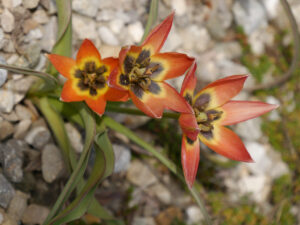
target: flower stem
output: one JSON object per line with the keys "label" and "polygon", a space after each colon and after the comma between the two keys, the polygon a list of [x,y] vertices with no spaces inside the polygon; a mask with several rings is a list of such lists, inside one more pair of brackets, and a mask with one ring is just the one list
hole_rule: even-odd
{"label": "flower stem", "polygon": [[[184,182],[184,177],[182,173],[180,168],[178,168],[175,164],[162,154],[156,150],[153,146],[144,141],[143,139],[139,137],[133,132],[129,129],[109,117],[105,116],[102,117],[104,124],[114,130],[123,134],[129,138],[129,139],[142,147],[146,150],[151,153],[160,161],[171,171],[181,180]],[[204,216],[207,225],[211,225],[212,223],[210,218],[206,210],[202,200],[198,192],[196,187],[200,185],[195,182],[193,189],[189,189],[190,192],[195,199],[200,208],[201,211]]]}
{"label": "flower stem", "polygon": [[[126,108],[113,105],[107,105],[106,107],[106,111],[112,112],[116,112],[126,114],[141,116],[148,116],[144,114],[144,113],[137,109],[131,108]],[[180,114],[178,113],[169,112],[165,112],[164,114],[163,112],[163,117],[165,118],[178,119]]]}

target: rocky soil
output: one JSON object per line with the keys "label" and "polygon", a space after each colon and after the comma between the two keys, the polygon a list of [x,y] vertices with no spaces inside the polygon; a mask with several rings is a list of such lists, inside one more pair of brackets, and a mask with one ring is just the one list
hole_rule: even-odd
{"label": "rocky soil", "polygon": [[[201,193],[206,202],[207,208],[216,224],[274,224],[299,224],[300,201],[282,193],[290,191],[292,196],[299,194],[300,185],[284,179],[297,180],[297,164],[293,167],[288,154],[290,148],[276,142],[270,124],[274,124],[275,136],[284,141],[286,137],[290,138],[292,147],[300,155],[299,132],[295,134],[296,126],[288,126],[289,131],[275,130],[281,126],[281,121],[289,121],[288,116],[299,111],[300,105],[297,101],[300,88],[296,83],[289,83],[287,88],[278,89],[251,94],[245,90],[236,99],[251,100],[261,100],[275,104],[280,104],[286,108],[271,113],[264,117],[245,122],[232,127],[243,140],[255,163],[236,163],[214,154],[204,146],[201,146],[201,161],[198,173],[198,181],[202,184]],[[271,81],[278,72],[273,54],[283,57],[284,50],[290,48],[293,39],[289,28],[289,24],[279,0],[210,0],[206,1],[192,0],[161,0],[159,7],[159,22],[172,11],[176,11],[174,24],[163,50],[183,52],[196,58],[198,63],[197,75],[199,82],[199,88],[210,82],[228,75],[239,74],[250,74],[245,87],[254,87],[257,83]],[[0,68],[0,224],[12,225],[19,224],[42,224],[67,178],[66,170],[61,153],[45,120],[26,94],[36,78],[8,72]],[[116,161],[114,174],[100,185],[96,194],[97,199],[117,217],[122,219],[129,224],[138,225],[202,224],[203,217],[200,210],[184,186],[163,166],[144,150],[129,141],[127,137],[114,132],[110,132],[116,157]],[[16,65],[44,71],[46,62],[43,53],[50,52],[56,40],[57,28],[57,15],[55,2],[51,0],[2,0],[0,4],[0,63]],[[148,0],[73,0],[73,49],[77,50],[83,39],[88,38],[94,42],[103,57],[110,56],[117,56],[121,46],[139,42],[143,34],[150,3]],[[165,127],[159,127],[158,123],[147,118],[110,114],[116,120],[125,124],[166,154],[179,163],[180,159],[180,133],[176,135],[178,145],[170,144],[165,132],[174,132],[174,127],[178,128],[176,122],[164,120]],[[84,134],[77,126],[66,121],[66,127],[72,145],[78,154],[82,151]],[[290,0],[291,5],[300,29],[300,1]],[[176,88],[180,89],[183,77],[170,81]],[[252,215],[252,220],[236,218],[239,214]],[[287,183],[288,190],[277,185]],[[300,81],[297,77],[292,81]]]}

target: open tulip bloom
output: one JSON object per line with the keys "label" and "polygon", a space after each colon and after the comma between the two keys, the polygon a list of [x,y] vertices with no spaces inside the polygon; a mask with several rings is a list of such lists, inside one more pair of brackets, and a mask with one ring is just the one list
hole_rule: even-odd
{"label": "open tulip bloom", "polygon": [[61,100],[66,102],[81,101],[85,101],[89,107],[99,115],[101,115],[105,112],[106,101],[128,101],[128,94],[129,93],[112,88],[107,85],[107,79],[111,72],[118,64],[118,59],[110,57],[109,58],[101,59],[101,55],[91,41],[85,39],[79,49],[76,60],[66,57],[54,54],[49,54],[48,58],[61,75],[67,78],[67,80],[64,85],[61,95]]}
{"label": "open tulip bloom", "polygon": [[230,99],[237,95],[241,90],[247,77],[246,75],[235,75],[220,79],[210,84],[194,95],[194,91],[197,81],[195,75],[196,63],[194,63],[184,79],[181,91],[181,95],[183,96],[193,109],[193,113],[189,114],[183,113],[180,115],[179,122],[183,132],[182,143],[181,158],[185,179],[189,187],[192,187],[196,176],[200,157],[200,141],[216,152],[230,159],[246,162],[253,162],[242,141],[233,131],[225,127],[227,125],[232,125],[250,119],[257,117],[278,107],[277,105],[273,105],[257,101],[234,101]]}
{"label": "open tulip bloom", "polygon": [[128,92],[134,104],[147,115],[151,117],[157,118],[161,117],[164,109],[167,108],[178,112],[191,113],[192,109],[178,92],[168,84],[164,82],[165,80],[177,77],[185,73],[186,70],[190,67],[194,60],[195,59],[191,58],[184,54],[171,52],[169,53],[161,53],[159,52],[165,41],[168,35],[172,25],[174,13],[172,13],[160,24],[152,30],[141,46],[130,46],[122,48],[119,54],[119,67],[113,70],[109,78],[109,84],[113,87]]}

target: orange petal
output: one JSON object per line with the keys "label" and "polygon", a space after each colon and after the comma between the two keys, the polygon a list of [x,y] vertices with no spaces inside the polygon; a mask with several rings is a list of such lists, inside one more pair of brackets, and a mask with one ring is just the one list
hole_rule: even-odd
{"label": "orange petal", "polygon": [[177,77],[184,74],[189,67],[191,66],[194,61],[194,58],[190,58],[185,54],[170,52],[172,53],[159,53],[152,56],[151,55],[151,60],[150,67],[153,66],[159,66],[156,72],[155,73],[154,71],[150,78],[156,81],[161,81],[166,80]]}
{"label": "orange petal", "polygon": [[198,137],[199,132],[199,128],[197,123],[196,118],[194,114],[184,114],[182,113],[179,118],[179,122],[180,126],[183,131],[183,132],[188,138],[192,140],[196,140]]}
{"label": "orange petal", "polygon": [[194,90],[196,86],[197,80],[195,73],[197,66],[196,62],[194,61],[191,67],[186,75],[182,84],[181,92],[180,93],[190,104],[192,103],[192,99],[194,95]]}
{"label": "orange petal", "polygon": [[200,148],[199,141],[198,137],[195,141],[189,140],[184,134],[182,137],[181,159],[182,167],[183,167],[184,175],[187,185],[188,183],[189,188],[192,188],[197,172],[200,158]]}
{"label": "orange petal", "polygon": [[85,101],[88,106],[95,112],[100,116],[104,113],[106,105],[106,100],[102,97],[104,96],[101,96],[97,99],[87,98]]}
{"label": "orange petal", "polygon": [[61,94],[61,100],[65,102],[81,101],[84,100],[84,97],[79,94],[73,87],[73,85],[72,80],[67,80],[64,84]]}
{"label": "orange petal", "polygon": [[74,59],[63,56],[58,55],[54,54],[48,54],[46,55],[50,61],[56,69],[60,74],[67,78],[70,78],[73,70],[76,68],[76,63]]}
{"label": "orange petal", "polygon": [[129,95],[128,91],[121,91],[117,89],[111,88],[109,88],[107,92],[105,94],[105,99],[109,101],[121,101],[123,102],[128,100],[129,99]]}
{"label": "orange petal", "polygon": [[148,48],[151,49],[152,54],[154,54],[157,52],[159,52],[163,45],[169,33],[172,26],[173,19],[174,15],[174,12],[173,12],[161,23],[154,28],[150,33],[142,44],[141,46],[144,48]]}
{"label": "orange petal", "polygon": [[277,108],[279,106],[277,105],[267,104],[267,103],[256,101],[230,101],[228,102],[219,108],[223,111],[223,112],[220,123],[222,124],[220,125],[231,125],[257,117],[272,110]]}
{"label": "orange petal", "polygon": [[138,86],[131,86],[130,95],[132,99],[136,106],[148,115],[155,118],[161,118],[164,108],[179,112],[186,113],[194,113],[191,107],[179,93],[172,87],[166,83],[162,82],[158,82],[152,81],[150,88],[149,86],[149,91],[143,91],[143,89]]}
{"label": "orange petal", "polygon": [[79,65],[82,61],[83,59],[88,58],[94,58],[92,59],[101,61],[101,56],[97,49],[91,41],[87,39],[85,39],[82,43],[78,51],[76,59],[76,63]]}
{"label": "orange petal", "polygon": [[193,100],[193,103],[196,107],[200,105],[200,106],[207,103],[206,109],[212,109],[222,105],[238,94],[241,90],[247,77],[247,75],[235,75],[220,79],[208,85],[198,93],[197,94]]}
{"label": "orange petal", "polygon": [[248,162],[253,162],[252,158],[251,157],[247,151],[243,143],[239,137],[232,131],[226,127],[220,126],[215,125],[212,133],[207,133],[209,132],[204,133],[200,132],[199,137],[202,142],[210,148],[217,153],[222,155],[230,159],[239,161]]}

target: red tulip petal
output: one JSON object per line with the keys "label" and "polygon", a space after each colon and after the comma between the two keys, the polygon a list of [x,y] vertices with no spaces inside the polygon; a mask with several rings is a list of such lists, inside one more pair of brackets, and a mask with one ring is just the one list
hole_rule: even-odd
{"label": "red tulip petal", "polygon": [[97,49],[91,41],[87,39],[85,39],[82,43],[79,49],[77,54],[76,61],[77,65],[79,65],[81,64],[83,60],[90,59],[93,61],[101,61],[101,56]]}
{"label": "red tulip petal", "polygon": [[65,102],[81,101],[84,100],[85,97],[79,94],[76,90],[76,88],[74,88],[72,80],[67,80],[64,84],[61,94],[61,100]]}
{"label": "red tulip petal", "polygon": [[189,67],[191,66],[194,61],[194,58],[190,58],[185,54],[170,52],[172,53],[159,53],[152,56],[151,57],[151,61],[150,65],[157,66],[159,67],[156,71],[152,73],[151,78],[152,79],[156,81],[161,81],[177,77],[184,74]]}
{"label": "red tulip petal", "polygon": [[181,161],[182,165],[186,182],[191,189],[195,180],[198,168],[200,157],[200,148],[199,141],[198,137],[195,141],[189,140],[184,134],[182,138]]}
{"label": "red tulip petal", "polygon": [[127,91],[129,88],[129,79],[127,75],[122,74],[119,67],[116,67],[111,73],[108,78],[108,83],[110,87],[117,89],[121,91]]}
{"label": "red tulip petal", "polygon": [[104,96],[100,96],[98,99],[87,98],[85,101],[90,108],[99,115],[101,116],[105,111],[106,104],[106,100],[102,97]]}
{"label": "red tulip petal", "polygon": [[186,136],[192,140],[196,140],[198,137],[199,132],[199,128],[197,123],[196,118],[194,114],[184,114],[182,113],[179,118],[179,123],[183,132]]}
{"label": "red tulip petal", "polygon": [[195,73],[197,66],[196,62],[194,61],[190,69],[186,75],[182,84],[182,86],[180,94],[181,94],[191,105],[194,94],[195,86],[196,88],[197,79],[195,75]]}
{"label": "red tulip petal", "polygon": [[111,88],[109,88],[107,92],[105,94],[105,99],[109,101],[121,101],[123,102],[128,100],[129,99],[129,95],[128,91],[121,91],[117,89]]}
{"label": "red tulip petal", "polygon": [[241,90],[247,77],[247,75],[235,75],[220,79],[208,85],[197,94],[193,100],[193,104],[197,107],[198,106],[202,106],[206,104],[207,104],[206,109],[212,109],[222,105],[238,94]]}
{"label": "red tulip petal", "polygon": [[277,108],[279,106],[277,105],[267,104],[267,103],[256,101],[230,101],[220,107],[220,110],[224,112],[223,113],[220,121],[221,125],[231,125],[257,117],[272,110]]}
{"label": "red tulip petal", "polygon": [[138,86],[131,86],[130,91],[130,95],[134,103],[141,110],[146,114],[152,117],[156,118],[160,118],[165,108],[175,111],[185,113],[191,113],[193,112],[191,107],[185,100],[176,90],[166,83],[160,82],[151,81],[151,85],[149,87],[149,91],[145,91]]}
{"label": "red tulip petal", "polygon": [[144,48],[151,49],[152,54],[159,52],[163,45],[169,33],[172,26],[173,19],[174,15],[174,12],[168,16],[165,20],[154,28],[150,33],[142,44],[141,46]]}
{"label": "red tulip petal", "polygon": [[63,56],[58,55],[54,54],[48,54],[46,55],[50,61],[56,69],[60,74],[67,78],[70,78],[72,74],[76,67],[76,62],[74,59]]}
{"label": "red tulip petal", "polygon": [[227,128],[222,126],[215,125],[212,133],[206,132],[207,133],[200,132],[199,137],[202,142],[210,148],[217,153],[222,155],[230,159],[239,161],[248,162],[253,162],[252,158],[251,157],[247,151],[242,141],[241,140],[234,132]]}

